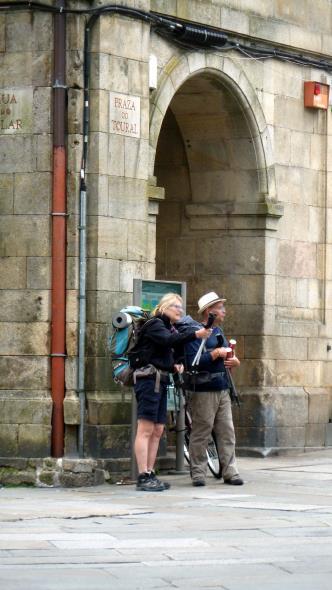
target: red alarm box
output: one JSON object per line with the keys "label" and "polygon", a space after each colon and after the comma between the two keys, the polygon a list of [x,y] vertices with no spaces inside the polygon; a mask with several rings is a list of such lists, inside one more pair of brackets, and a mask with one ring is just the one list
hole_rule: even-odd
{"label": "red alarm box", "polygon": [[304,81],[304,106],[310,108],[327,109],[329,102],[329,85],[318,82],[308,81]]}

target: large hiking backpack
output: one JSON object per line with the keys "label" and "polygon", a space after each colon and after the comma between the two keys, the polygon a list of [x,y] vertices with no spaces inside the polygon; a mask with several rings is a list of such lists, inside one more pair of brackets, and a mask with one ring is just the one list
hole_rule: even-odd
{"label": "large hiking backpack", "polygon": [[109,340],[109,345],[112,367],[112,375],[115,382],[127,386],[133,386],[133,375],[134,369],[130,366],[129,357],[131,351],[137,344],[143,326],[150,318],[150,313],[137,306],[127,306],[114,315],[112,319],[113,330]]}

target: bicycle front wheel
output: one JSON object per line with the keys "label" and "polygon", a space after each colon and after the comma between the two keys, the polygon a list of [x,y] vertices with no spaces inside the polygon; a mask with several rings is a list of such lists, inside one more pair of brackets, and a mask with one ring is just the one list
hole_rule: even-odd
{"label": "bicycle front wheel", "polygon": [[209,440],[207,449],[206,454],[207,452],[208,467],[213,476],[217,479],[221,479],[222,475],[222,468],[217,447],[215,434],[212,432]]}

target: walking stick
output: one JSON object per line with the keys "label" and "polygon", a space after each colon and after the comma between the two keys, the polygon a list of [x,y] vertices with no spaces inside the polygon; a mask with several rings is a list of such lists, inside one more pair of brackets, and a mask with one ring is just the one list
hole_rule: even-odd
{"label": "walking stick", "polygon": [[[230,395],[231,401],[236,403],[239,408],[240,406],[240,401],[238,395],[238,393],[231,374],[231,369],[226,367],[226,373],[228,378],[229,384]],[[236,340],[232,339],[229,342],[229,347],[226,358],[231,358],[234,356],[235,352]]]}
{"label": "walking stick", "polygon": [[[192,363],[192,366],[196,366],[199,365],[200,360],[207,338],[203,339]],[[211,327],[212,326],[216,316],[216,314],[210,312],[208,316],[208,320],[206,324],[202,325],[207,329]]]}

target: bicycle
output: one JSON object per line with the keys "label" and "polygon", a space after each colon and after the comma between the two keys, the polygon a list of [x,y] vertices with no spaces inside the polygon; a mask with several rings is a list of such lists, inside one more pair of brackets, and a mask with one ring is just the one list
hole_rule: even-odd
{"label": "bicycle", "polygon": [[[188,396],[184,390],[182,394],[182,390],[175,386],[174,390],[174,394],[177,398],[175,405],[178,409],[180,405],[181,396],[184,400],[184,414],[185,420],[184,443],[184,456],[188,464],[190,465],[189,443],[191,430],[192,430],[192,421],[190,412]],[[213,429],[208,442],[207,451],[206,449],[208,467],[213,476],[217,479],[222,479],[222,468],[216,441],[216,437]],[[172,421],[174,425],[171,429],[176,431],[176,415],[179,410],[171,411]]]}

